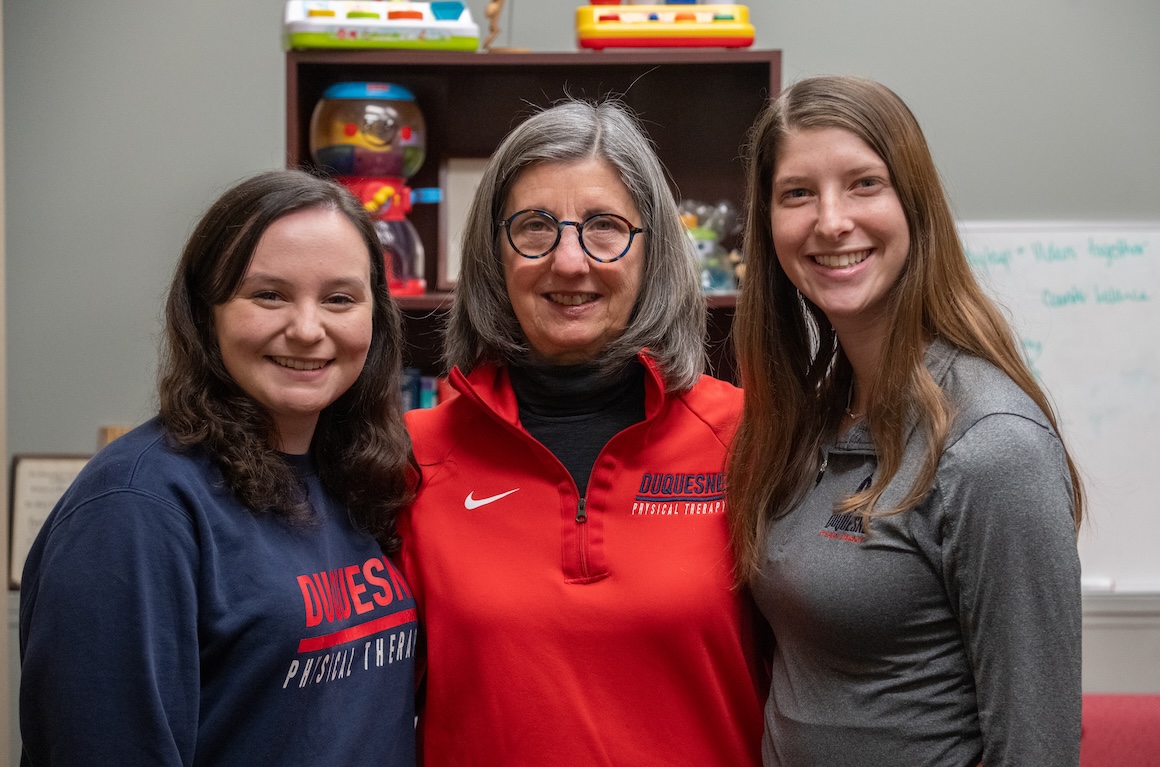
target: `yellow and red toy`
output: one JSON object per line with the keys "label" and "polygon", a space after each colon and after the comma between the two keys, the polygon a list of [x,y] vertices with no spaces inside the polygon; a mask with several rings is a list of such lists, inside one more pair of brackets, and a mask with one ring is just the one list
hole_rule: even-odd
{"label": "yellow and red toy", "polygon": [[749,22],[747,7],[733,4],[717,5],[674,4],[660,5],[621,5],[599,4],[578,7],[576,18],[577,39],[580,47],[595,49],[626,47],[721,47],[739,48],[753,45],[755,29]]}
{"label": "yellow and red toy", "polygon": [[404,295],[425,293],[426,285],[423,275],[424,250],[415,228],[406,218],[413,203],[440,202],[439,189],[411,189],[406,180],[418,170],[425,158],[425,121],[412,93],[405,88],[391,83],[343,82],[328,87],[313,111],[310,129],[310,151],[315,162],[332,174],[355,194],[372,215],[388,267],[388,281],[392,293]]}

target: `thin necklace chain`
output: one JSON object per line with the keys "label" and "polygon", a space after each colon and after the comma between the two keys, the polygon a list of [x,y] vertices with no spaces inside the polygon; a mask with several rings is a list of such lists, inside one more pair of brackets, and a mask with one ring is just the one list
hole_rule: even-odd
{"label": "thin necklace chain", "polygon": [[863,417],[864,413],[854,413],[851,408],[854,388],[853,382],[852,381],[848,392],[847,403],[845,409],[846,416],[853,420],[857,420]]}

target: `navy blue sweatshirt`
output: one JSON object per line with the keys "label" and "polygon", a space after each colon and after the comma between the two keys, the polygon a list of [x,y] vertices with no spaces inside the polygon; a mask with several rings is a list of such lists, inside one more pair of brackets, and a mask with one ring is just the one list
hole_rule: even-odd
{"label": "navy blue sweatshirt", "polygon": [[317,519],[310,525],[293,525],[271,514],[255,515],[237,501],[204,451],[178,452],[169,446],[163,428],[155,420],[116,440],[92,459],[47,520],[27,559],[20,609],[22,765],[238,765],[244,767],[312,765],[415,765],[413,681],[417,623],[412,592],[372,538],[352,527],[345,509],[326,492],[304,458],[297,463]]}

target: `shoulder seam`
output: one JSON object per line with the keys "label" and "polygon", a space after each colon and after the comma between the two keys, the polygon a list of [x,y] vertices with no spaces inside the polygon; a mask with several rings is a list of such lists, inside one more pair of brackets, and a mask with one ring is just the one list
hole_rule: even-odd
{"label": "shoulder seam", "polygon": [[52,529],[57,527],[82,508],[104,498],[121,494],[128,494],[148,499],[160,506],[165,507],[179,514],[192,522],[192,517],[184,508],[168,499],[162,497],[154,493],[134,487],[122,486],[113,488],[108,488],[87,496],[75,503],[70,504],[67,512],[54,519]]}
{"label": "shoulder seam", "polygon": [[944,453],[951,449],[973,429],[981,423],[994,417],[1008,416],[1031,424],[1048,433],[1058,441],[1058,435],[1047,425],[1025,414],[1005,410],[1003,411],[993,411],[982,414],[969,424],[964,427],[950,440],[945,444],[942,452]]}

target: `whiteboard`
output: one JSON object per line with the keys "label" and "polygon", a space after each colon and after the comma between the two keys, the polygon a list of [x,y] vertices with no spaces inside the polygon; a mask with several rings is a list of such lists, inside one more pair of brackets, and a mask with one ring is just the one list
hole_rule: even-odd
{"label": "whiteboard", "polygon": [[1089,515],[1079,541],[1085,591],[1160,592],[1160,548],[1155,539],[1160,526],[1160,468],[1158,441],[1160,437],[1160,222],[1132,223],[1032,222],[964,222],[959,226],[970,263],[983,284],[1007,312],[1033,371],[1047,390],[1059,414],[1061,430],[1085,481]]}

